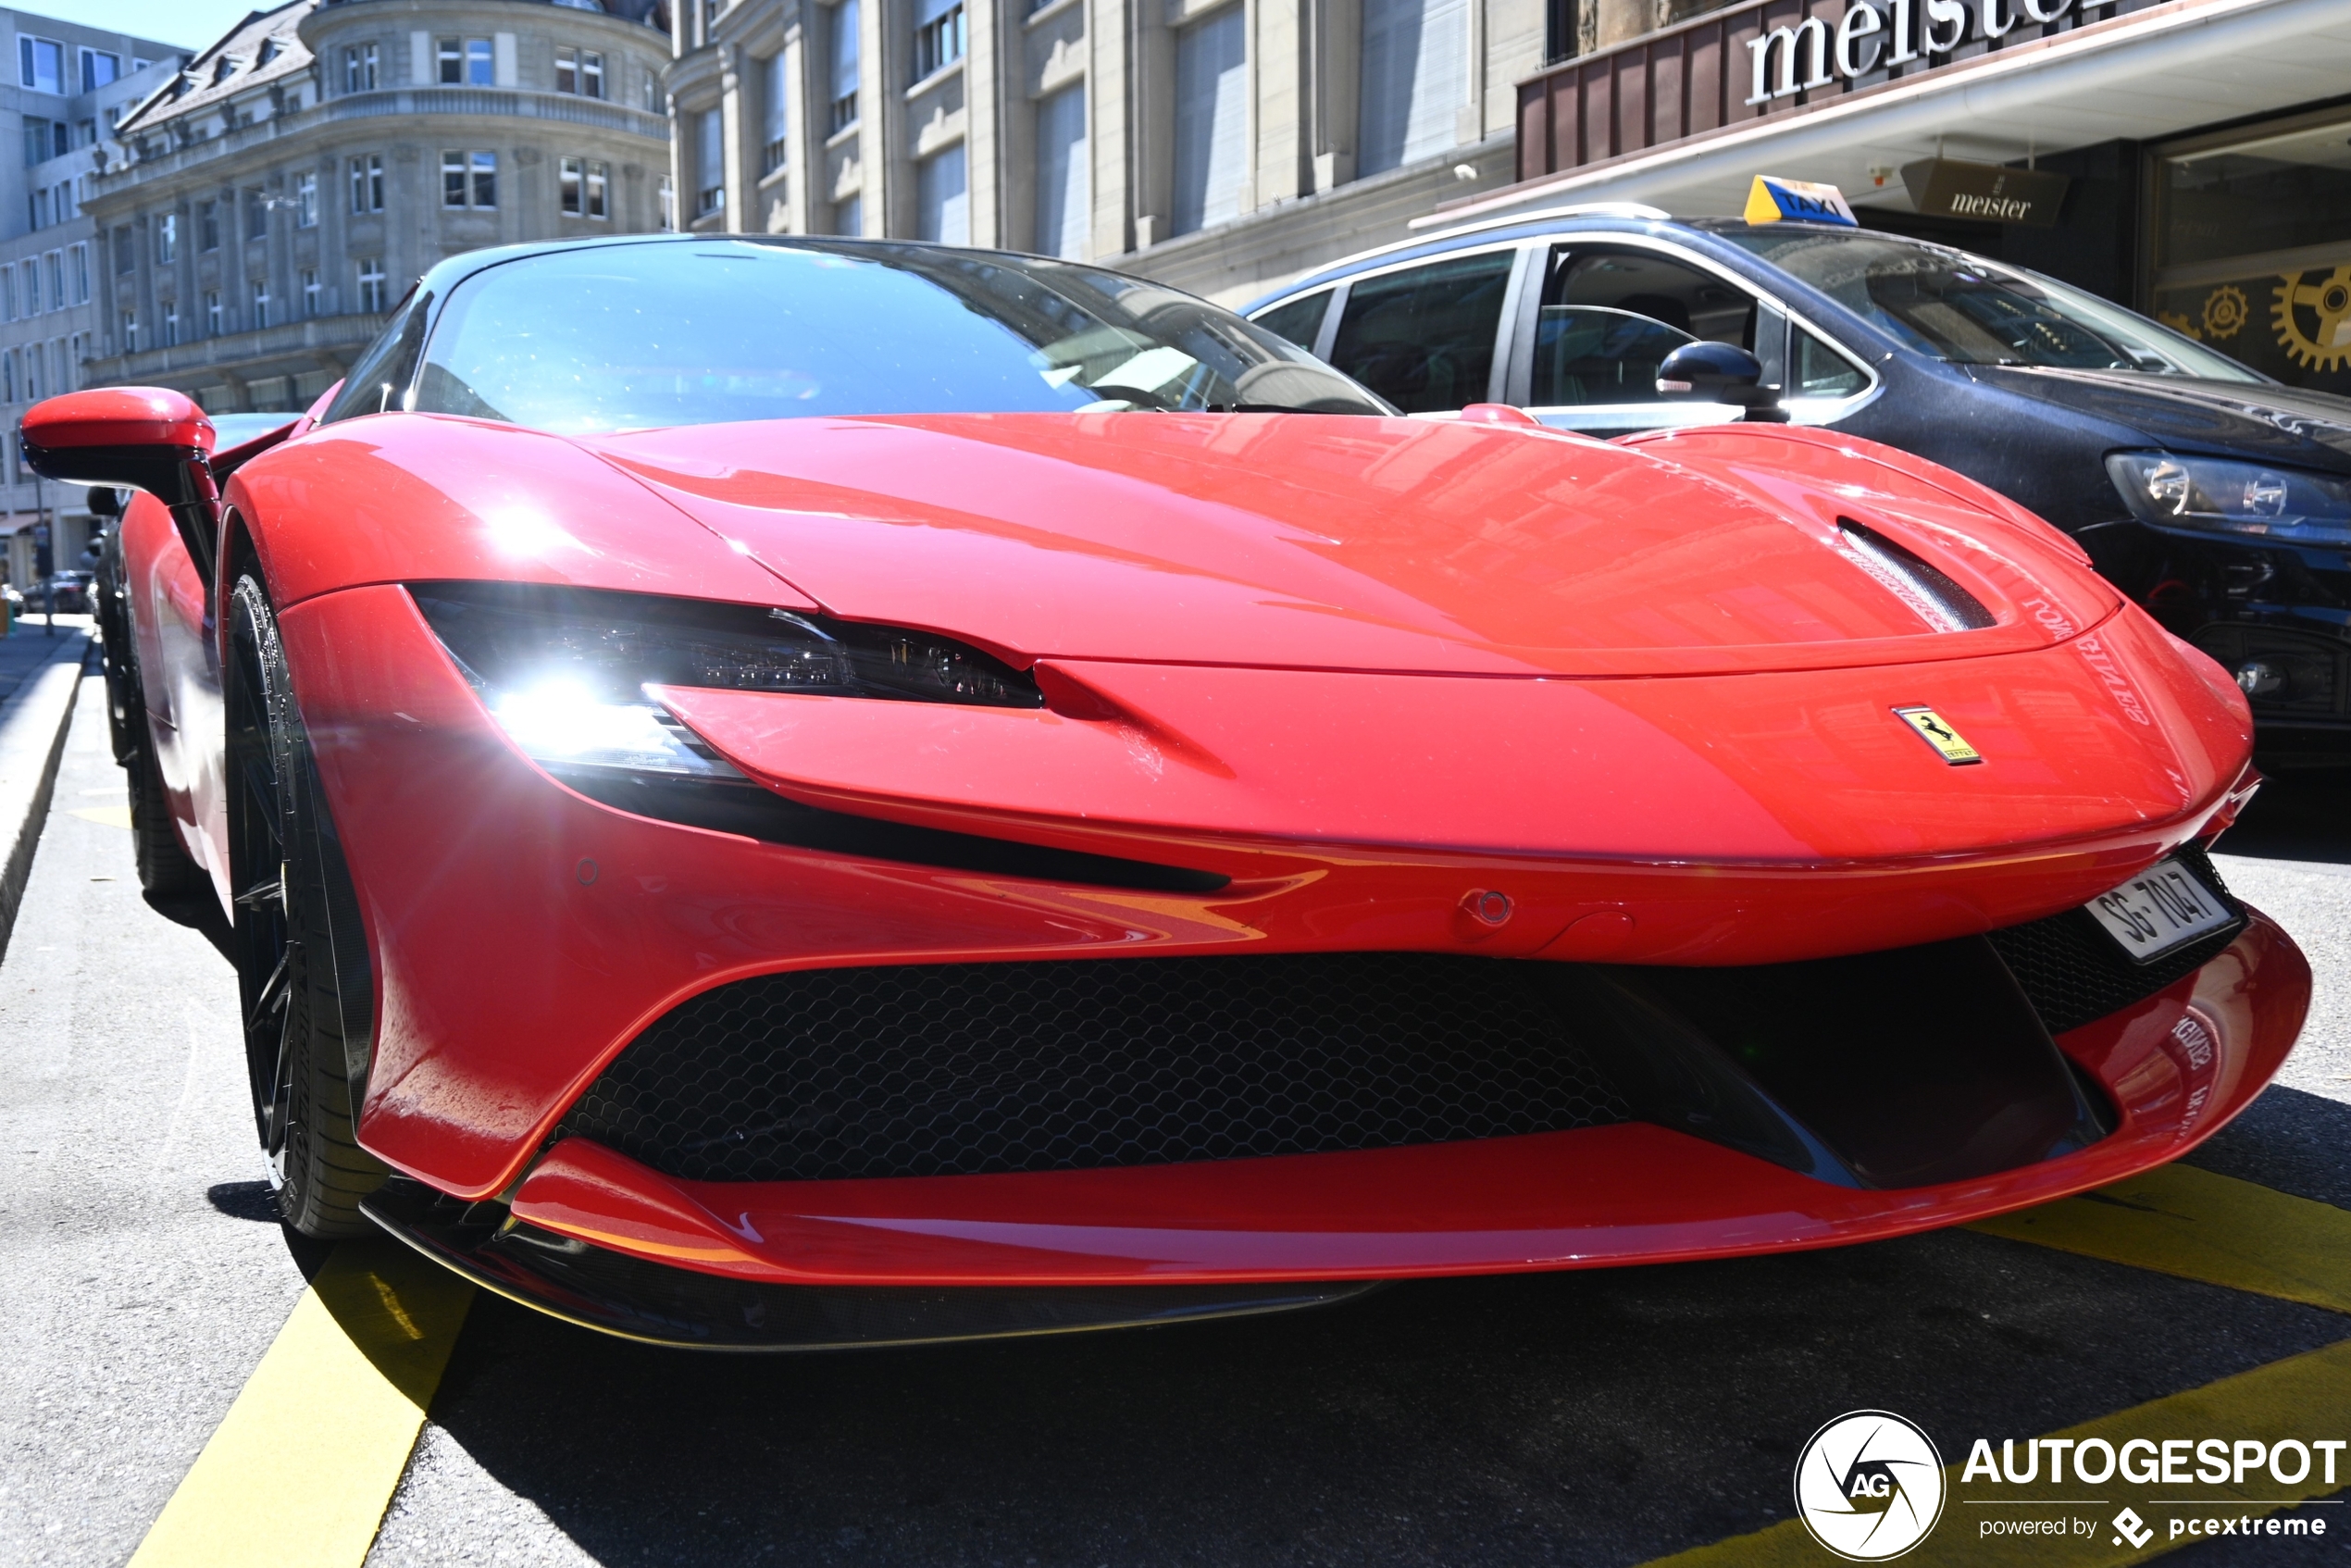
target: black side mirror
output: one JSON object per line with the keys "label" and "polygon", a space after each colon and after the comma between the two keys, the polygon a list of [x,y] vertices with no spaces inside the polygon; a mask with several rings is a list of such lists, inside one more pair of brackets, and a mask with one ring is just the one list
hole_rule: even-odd
{"label": "black side mirror", "polygon": [[1789,422],[1789,414],[1780,406],[1780,390],[1763,383],[1761,364],[1753,354],[1733,345],[1703,341],[1684,344],[1668,355],[1660,365],[1656,383],[1660,395],[1727,404],[1745,409],[1744,419],[1752,422]]}
{"label": "black side mirror", "polygon": [[119,492],[113,488],[105,486],[92,486],[87,492],[87,509],[93,517],[116,517],[121,516],[122,501]]}

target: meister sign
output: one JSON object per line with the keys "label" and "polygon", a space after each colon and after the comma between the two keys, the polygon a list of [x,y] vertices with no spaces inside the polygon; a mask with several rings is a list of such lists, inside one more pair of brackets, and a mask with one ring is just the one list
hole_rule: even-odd
{"label": "meister sign", "polygon": [[[1971,36],[1995,43],[2021,22],[2053,23],[2075,6],[2075,0],[1853,0],[1834,29],[1820,16],[1772,29],[1751,41],[1751,93],[1744,101],[1750,106],[1859,78],[1877,69],[1951,52]],[[2080,0],[2079,9],[2085,18],[2114,0]]]}
{"label": "meister sign", "polygon": [[1903,167],[1900,172],[1916,210],[1923,215],[2046,228],[2055,226],[2070,180],[2067,176],[2008,168],[2004,166],[1936,158],[1917,161]]}

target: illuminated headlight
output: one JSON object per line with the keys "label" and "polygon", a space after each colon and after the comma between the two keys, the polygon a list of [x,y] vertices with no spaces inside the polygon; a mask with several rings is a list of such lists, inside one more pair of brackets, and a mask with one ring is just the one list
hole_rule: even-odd
{"label": "illuminated headlight", "polygon": [[2351,479],[2298,469],[2240,461],[2153,452],[2115,453],[2107,459],[2109,475],[2135,518],[2158,527],[2269,538],[2283,542],[2331,545],[2351,544]]}
{"label": "illuminated headlight", "polygon": [[787,611],[596,591],[496,584],[413,584],[410,591],[434,632],[504,731],[528,754],[543,765],[719,780],[742,777],[653,698],[651,688],[667,686],[1017,707],[1043,705],[1033,678],[969,645],[934,635]]}

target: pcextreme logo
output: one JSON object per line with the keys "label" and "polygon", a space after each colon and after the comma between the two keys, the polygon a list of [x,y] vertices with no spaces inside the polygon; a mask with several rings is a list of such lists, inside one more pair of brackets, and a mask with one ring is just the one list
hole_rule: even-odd
{"label": "pcextreme logo", "polygon": [[1794,1481],[1797,1513],[1819,1544],[1837,1556],[1855,1562],[1878,1562],[1898,1557],[1924,1539],[1941,1515],[1946,1499],[1945,1475],[1937,1450],[1922,1429],[1899,1415],[1874,1410],[1847,1412],[1818,1429],[1799,1454]]}

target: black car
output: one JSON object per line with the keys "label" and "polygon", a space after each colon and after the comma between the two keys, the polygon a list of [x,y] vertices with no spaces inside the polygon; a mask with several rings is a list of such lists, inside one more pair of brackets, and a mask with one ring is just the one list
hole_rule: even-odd
{"label": "black car", "polygon": [[1787,416],[1911,451],[1996,488],[2078,538],[2110,580],[2232,671],[2252,703],[2270,765],[2351,762],[2351,399],[2287,388],[2163,326],[2066,284],[1934,243],[1846,226],[1673,219],[1652,208],[1611,205],[1565,209],[1453,230],[1337,263],[1248,307],[1250,317],[1311,350],[1411,413],[1442,414],[1478,401],[1516,404],[1549,425],[1599,436],[1741,417],[1738,405],[1669,400],[1657,391],[1658,365],[1681,344],[1708,340],[1748,350]]}

